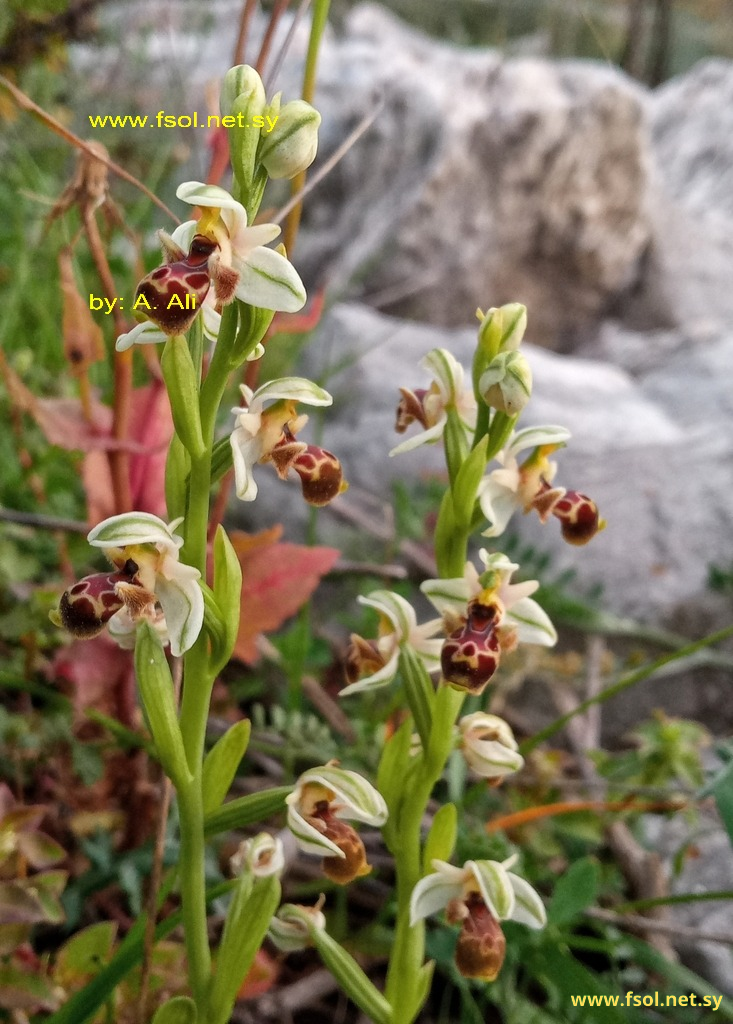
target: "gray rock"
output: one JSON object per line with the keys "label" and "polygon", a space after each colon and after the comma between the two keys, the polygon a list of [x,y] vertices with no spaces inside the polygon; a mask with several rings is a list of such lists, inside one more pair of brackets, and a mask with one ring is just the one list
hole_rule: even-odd
{"label": "gray rock", "polygon": [[420,36],[374,5],[360,5],[349,18],[346,38],[323,54],[317,100],[324,115],[323,151],[332,150],[381,94],[386,103],[374,126],[308,201],[307,229],[297,252],[308,277],[322,275],[336,292],[356,293],[389,312],[451,325],[469,322],[476,308],[520,298],[533,308],[536,337],[557,348],[570,348],[575,335],[597,319],[607,304],[637,280],[641,257],[651,237],[645,203],[648,159],[641,92],[627,77],[602,65],[534,59],[503,60],[493,51],[464,51]]}
{"label": "gray rock", "polygon": [[[704,348],[699,347],[692,363],[682,354],[637,378],[602,361],[561,356],[528,344],[524,347],[534,373],[534,391],[525,422],[564,424],[574,434],[567,448],[557,454],[559,484],[591,494],[610,525],[584,549],[565,545],[554,520],[542,526],[534,516],[516,515],[510,525],[538,550],[551,552],[553,572],[572,571],[578,593],[602,587],[605,608],[657,626],[706,601],[710,565],[729,566],[733,515],[730,493],[733,476],[733,452],[729,440],[731,396],[729,367],[733,365],[733,333]],[[357,487],[388,499],[392,481],[443,472],[440,446],[426,446],[390,459],[388,452],[400,440],[393,430],[399,385],[424,386],[428,377],[416,364],[434,346],[446,347],[467,366],[475,344],[474,329],[440,329],[397,320],[356,305],[338,305],[328,314],[307,353],[303,372],[322,382],[336,397],[335,406],[324,413],[322,443],[342,458],[347,479]],[[277,512],[282,514],[282,494],[279,490]],[[528,338],[534,334],[531,312]],[[270,471],[263,466],[260,479]]]}
{"label": "gray rock", "polygon": [[[715,812],[709,808],[703,810],[699,821],[694,828],[683,814],[672,817],[645,816],[643,823],[646,842],[662,854],[667,866],[671,894],[681,894],[730,891],[733,887],[733,861],[730,855],[730,841]],[[733,996],[733,952],[729,946],[715,942],[701,942],[687,937],[673,940],[685,964],[700,974],[728,996]],[[698,929],[702,934],[731,934],[731,913],[729,901],[722,900],[671,904],[668,911],[670,921],[683,927]],[[694,856],[683,859],[680,873],[674,874],[673,864],[680,851],[688,845],[694,850]]]}

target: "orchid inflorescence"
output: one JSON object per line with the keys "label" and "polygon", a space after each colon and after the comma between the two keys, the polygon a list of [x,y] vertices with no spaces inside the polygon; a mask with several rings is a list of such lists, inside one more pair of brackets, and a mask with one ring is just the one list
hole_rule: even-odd
{"label": "orchid inflorescence", "polygon": [[[527,310],[516,304],[481,313],[474,364],[468,371],[445,349],[435,348],[420,363],[432,378],[427,387],[401,388],[397,432],[420,426],[389,454],[401,455],[425,444],[444,443],[449,483],[435,529],[437,575],[419,588],[438,614],[422,624],[407,599],[384,588],[359,599],[380,617],[375,640],[352,634],[342,697],[389,688],[407,720],[386,735],[378,774],[379,788],[335,761],[306,770],[273,808],[283,808],[297,848],[320,859],[325,879],[342,886],[370,872],[364,841],[350,822],[381,829],[398,873],[395,941],[384,995],[328,933],[322,898],[313,906],[279,905],[286,858],[281,840],[265,832],[243,843],[231,861],[234,879],[215,972],[211,968],[204,884],[203,824],[219,811],[247,745],[248,732],[234,725],[203,760],[208,705],[214,680],[232,655],[239,627],[241,565],[223,527],[208,538],[210,485],[231,465],[238,499],[251,502],[258,496],[257,467],[270,464],[282,480],[293,470],[310,505],[325,506],[345,490],[340,462],[332,453],[300,439],[307,420],[296,405],[327,408],[333,397],[314,382],[292,375],[253,386],[241,382],[229,437],[215,443],[218,410],[224,405],[231,373],[260,356],[274,311],[297,312],[306,302],[305,288],[283,249],[270,248],[280,228],[254,221],[268,178],[294,177],[315,158],[319,115],[308,103],[267,100],[259,74],[245,65],[227,73],[221,92],[222,114],[245,113],[250,124],[267,112],[281,119],[271,135],[258,137],[249,129],[230,129],[234,192],[195,181],[181,183],[176,196],[201,212],[162,239],[164,262],[139,282],[133,307],[143,321],[117,339],[117,350],[158,343],[175,429],[165,477],[170,523],[144,511],[118,513],[93,527],[87,539],[111,561],[113,571],[92,573],[67,588],[60,601],[55,620],[78,638],[91,638],[106,627],[121,647],[134,648],[140,695],[158,759],[177,789],[181,837],[181,892],[194,1020],[225,1024],[246,971],[266,934],[285,951],[313,945],[350,996],[372,1020],[413,1022],[426,998],[423,919],[441,909],[460,930],[455,963],[463,975],[491,982],[501,969],[506,943],[499,923],[510,918],[538,928],[546,921],[540,896],[505,862],[471,859],[460,869],[449,864],[457,834],[448,814],[431,828],[432,874],[424,861],[421,827],[431,794],[453,752],[459,750],[471,771],[495,787],[523,768],[523,759],[508,723],[484,709],[460,716],[463,699],[481,696],[518,644],[554,646],[558,635],[536,600],[537,581],[513,581],[520,568],[503,553],[481,548],[475,561],[467,552],[472,531],[492,540],[502,535],[515,510],[558,518],[566,541],[584,545],[605,525],[590,497],[555,485],[553,455],[570,437],[559,425],[516,429],[517,421],[531,395],[532,375],[521,346]],[[183,698],[178,709],[165,648],[183,658]]]}

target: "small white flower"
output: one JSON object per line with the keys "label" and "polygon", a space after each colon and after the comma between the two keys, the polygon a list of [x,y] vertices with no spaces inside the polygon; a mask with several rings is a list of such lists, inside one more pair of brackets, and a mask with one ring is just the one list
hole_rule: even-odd
{"label": "small white flower", "polygon": [[460,719],[458,726],[461,748],[468,765],[481,777],[491,780],[498,780],[522,769],[525,760],[518,751],[518,746],[508,723],[498,716],[482,712],[477,712]]}
{"label": "small white flower", "polygon": [[484,571],[480,574],[471,562],[466,564],[463,578],[427,580],[419,588],[449,623],[463,620],[468,602],[489,591],[493,600],[497,603],[500,613],[496,624],[498,628],[511,629],[517,641],[553,647],[557,640],[557,634],[549,618],[539,605],[529,597],[540,587],[537,581],[511,584],[511,576],[520,567],[501,553],[490,553],[483,548],[478,554],[484,565]]}
{"label": "small white flower", "polygon": [[[482,512],[490,524],[489,528],[483,532],[482,536],[497,537],[503,533],[512,515],[518,508],[528,511],[543,482],[550,484],[556,472],[556,464],[547,458],[549,453],[563,446],[571,435],[565,427],[551,425],[526,428],[514,433],[505,448],[497,454],[496,459],[500,464],[500,468],[492,470],[479,484],[478,497]],[[530,448],[536,450],[520,467],[516,457],[520,452]]]}
{"label": "small white flower", "polygon": [[524,879],[508,870],[516,860],[516,855],[503,862],[488,860],[467,861],[462,869],[436,859],[431,863],[436,872],[421,879],[414,888],[410,903],[411,924],[415,924],[426,917],[446,908],[453,900],[463,902],[472,894],[477,893],[496,921],[513,920],[535,928],[542,928],[546,923],[546,914],[544,906],[538,894]]}
{"label": "small white flower", "polygon": [[433,382],[426,392],[415,392],[403,389],[403,401],[398,412],[398,429],[400,429],[400,410],[407,412],[407,422],[417,418],[424,427],[422,431],[390,450],[390,456],[408,451],[427,443],[434,443],[442,437],[448,417],[448,409],[455,409],[468,439],[474,430],[476,415],[476,402],[472,387],[464,384],[464,369],[450,352],[441,348],[435,348],[418,364],[432,374]]}
{"label": "small white flower", "polygon": [[[237,496],[242,500],[251,501],[257,497],[257,485],[253,475],[253,469],[256,464],[268,461],[275,446],[284,439],[286,430],[293,436],[307,423],[307,416],[296,417],[295,403],[300,402],[313,406],[330,406],[333,400],[330,394],[307,379],[295,377],[287,377],[270,381],[253,391],[244,384],[239,386],[246,404],[246,408],[238,407],[231,410],[236,417],[236,425],[231,437],[231,443]],[[266,402],[275,402],[268,410],[264,408]]]}
{"label": "small white flower", "polygon": [[409,603],[398,595],[386,590],[378,590],[365,597],[358,597],[359,602],[375,609],[380,615],[379,635],[370,653],[367,642],[353,635],[352,642],[355,652],[354,659],[357,669],[360,663],[376,669],[342,689],[340,696],[389,685],[397,675],[400,650],[406,645],[412,648],[420,658],[429,673],[440,669],[440,651],[443,643],[442,639],[429,639],[442,629],[442,619],[434,619],[421,625],[417,624],[415,612]]}
{"label": "small white flower", "polygon": [[[300,277],[285,256],[266,245],[280,234],[280,228],[273,224],[248,226],[245,208],[220,186],[191,181],[180,184],[176,193],[178,198],[203,210],[203,215],[196,227],[196,231],[216,239],[220,248],[218,259],[219,266],[234,271],[233,292],[235,297],[254,306],[277,311],[296,312],[302,308],[306,300],[306,293]],[[228,302],[230,296],[219,294],[221,301]],[[221,283],[215,284],[221,293]]]}
{"label": "small white flower", "polygon": [[[202,628],[204,613],[203,593],[199,584],[200,570],[179,562],[179,550],[184,540],[173,532],[183,520],[179,519],[168,525],[151,513],[131,512],[109,518],[92,529],[87,539],[92,546],[104,549],[113,564],[124,565],[130,559],[138,566],[136,577],[143,588],[154,595],[163,612],[173,655],[179,656],[193,645]],[[125,623],[121,622],[120,634],[126,632]]]}

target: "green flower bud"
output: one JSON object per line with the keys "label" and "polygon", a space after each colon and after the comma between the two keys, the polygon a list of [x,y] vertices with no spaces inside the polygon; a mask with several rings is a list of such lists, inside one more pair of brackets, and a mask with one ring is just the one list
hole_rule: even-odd
{"label": "green flower bud", "polygon": [[[262,129],[258,158],[272,179],[290,179],[309,167],[315,158],[318,144],[318,129],[321,122],[321,117],[317,110],[304,100],[295,100],[288,103],[280,109],[275,126],[268,132],[266,127]],[[272,104],[272,110],[276,115],[275,105],[279,105],[279,95]]]}
{"label": "green flower bud", "polygon": [[520,413],[531,397],[532,383],[532,372],[525,356],[517,351],[501,351],[491,362],[479,379],[479,391],[487,405],[511,416],[515,416]]}
{"label": "green flower bud", "polygon": [[222,117],[232,115],[235,100],[243,96],[247,102],[247,109],[253,115],[262,115],[266,104],[266,96],[262,81],[256,70],[247,65],[240,65],[230,69],[224,77],[220,95],[220,109]]}
{"label": "green flower bud", "polygon": [[511,351],[517,349],[523,337],[526,327],[527,315],[526,307],[518,303],[510,303],[498,308],[491,308],[485,315],[479,308],[475,313],[481,322],[478,334],[479,347],[490,362],[499,352]]}

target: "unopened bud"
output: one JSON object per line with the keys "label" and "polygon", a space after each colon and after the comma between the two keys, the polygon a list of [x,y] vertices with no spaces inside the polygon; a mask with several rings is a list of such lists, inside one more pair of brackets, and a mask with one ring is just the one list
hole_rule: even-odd
{"label": "unopened bud", "polygon": [[524,759],[518,751],[518,746],[508,723],[497,716],[482,712],[477,712],[462,718],[459,722],[459,728],[463,753],[467,762],[476,773],[494,783],[500,782],[502,778],[521,769],[524,764]]}
{"label": "unopened bud", "polygon": [[479,347],[483,350],[486,359],[490,361],[501,352],[516,350],[520,345],[526,328],[527,318],[526,307],[518,303],[510,303],[498,308],[491,308],[485,315],[481,310],[477,310],[477,316],[481,322],[478,334]]}
{"label": "unopened bud", "polygon": [[519,414],[531,398],[532,382],[532,372],[526,357],[520,352],[514,350],[500,352],[491,362],[480,378],[479,390],[488,406],[512,416]]}
{"label": "unopened bud", "polygon": [[239,65],[230,69],[224,77],[220,95],[220,109],[222,117],[231,115],[235,101],[242,97],[252,115],[262,115],[266,105],[266,97],[263,83],[257,71],[249,65]]}
{"label": "unopened bud", "polygon": [[323,901],[323,896],[314,907],[290,904],[285,904],[281,906],[276,916],[272,918],[268,931],[269,937],[280,950],[287,952],[302,950],[312,945],[312,935],[318,931],[325,931],[326,925],[326,920],[321,908]]}
{"label": "unopened bud", "polygon": [[270,177],[274,179],[291,179],[311,165],[316,155],[318,144],[318,131],[321,121],[321,117],[317,110],[304,100],[295,100],[286,104],[280,109],[276,124],[269,133],[263,128],[258,157]]}

